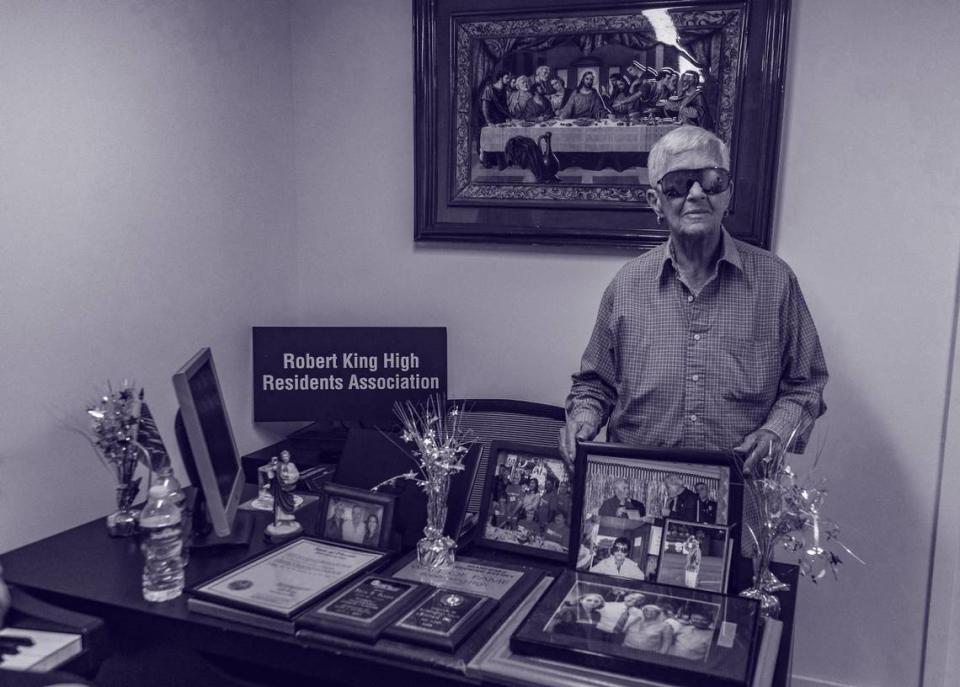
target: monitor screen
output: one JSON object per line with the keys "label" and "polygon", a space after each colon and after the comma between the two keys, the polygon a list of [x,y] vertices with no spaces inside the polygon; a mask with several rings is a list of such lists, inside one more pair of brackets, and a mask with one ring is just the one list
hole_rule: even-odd
{"label": "monitor screen", "polygon": [[230,534],[243,483],[243,478],[239,458],[210,349],[203,348],[173,376],[173,380],[191,456],[183,455],[185,463],[192,460],[192,465],[187,465],[187,472],[199,479],[211,523],[217,535],[224,536]]}

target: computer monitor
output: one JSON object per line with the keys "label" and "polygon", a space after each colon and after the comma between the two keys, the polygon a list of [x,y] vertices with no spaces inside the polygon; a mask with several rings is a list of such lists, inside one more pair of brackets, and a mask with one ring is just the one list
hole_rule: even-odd
{"label": "computer monitor", "polygon": [[187,474],[195,487],[199,486],[200,494],[194,506],[194,514],[204,513],[217,537],[227,537],[231,534],[244,481],[239,457],[210,349],[205,347],[195,354],[172,378],[180,408],[177,425],[177,436]]}

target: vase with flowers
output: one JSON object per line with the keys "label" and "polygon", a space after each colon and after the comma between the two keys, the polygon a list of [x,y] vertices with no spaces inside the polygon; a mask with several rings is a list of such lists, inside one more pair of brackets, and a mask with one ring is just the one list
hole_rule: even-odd
{"label": "vase with flowers", "polygon": [[411,445],[410,454],[415,467],[410,471],[393,477],[373,487],[375,491],[400,479],[412,480],[425,492],[427,500],[427,519],[423,537],[417,544],[418,561],[423,567],[438,568],[450,565],[455,561],[455,541],[444,533],[447,516],[449,488],[452,476],[464,469],[464,458],[474,440],[473,434],[464,429],[460,421],[461,408],[455,406],[448,408],[442,397],[429,397],[425,405],[417,406],[410,402],[395,404],[394,411],[401,424],[401,439]]}
{"label": "vase with flowers", "polygon": [[147,463],[147,453],[137,440],[143,393],[125,379],[116,390],[108,383],[106,393],[85,409],[90,421],[90,432],[83,432],[103,464],[116,480],[116,500],[117,510],[106,517],[107,530],[111,536],[123,537],[135,534],[139,512],[133,505],[140,490],[141,477],[135,477],[138,466]]}
{"label": "vase with flowers", "polygon": [[864,564],[839,538],[839,524],[821,514],[827,492],[824,479],[817,481],[810,477],[800,478],[786,459],[803,428],[797,425],[779,449],[769,444],[767,452],[744,478],[747,503],[755,508],[757,517],[746,522],[746,529],[754,566],[753,584],[739,595],[760,601],[762,616],[775,618],[780,614],[780,603],[775,592],[789,590],[789,585],[779,580],[770,568],[775,552],[781,548],[797,556],[800,574],[810,578],[815,583],[824,577],[829,569],[836,578],[842,561],[837,548]]}

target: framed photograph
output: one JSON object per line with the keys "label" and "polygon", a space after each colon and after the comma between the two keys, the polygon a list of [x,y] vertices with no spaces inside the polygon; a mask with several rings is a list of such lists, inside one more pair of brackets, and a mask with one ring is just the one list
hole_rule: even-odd
{"label": "framed photograph", "polygon": [[497,602],[490,597],[457,590],[440,588],[435,590],[395,622],[385,633],[389,636],[452,651],[496,608]]}
{"label": "framed photograph", "polygon": [[734,465],[732,452],[637,448],[611,443],[583,442],[578,445],[575,473],[576,477],[572,534],[576,547],[570,554],[571,566],[578,570],[628,579],[657,580],[665,520],[727,527],[733,551],[739,551],[740,522],[742,510],[743,484]]}
{"label": "framed photograph", "polygon": [[317,536],[329,541],[341,542],[379,549],[389,549],[393,526],[393,519],[396,496],[379,492],[327,482],[322,485],[316,530]]}
{"label": "framed photograph", "polygon": [[350,580],[383,562],[387,553],[322,541],[306,537],[301,537],[263,554],[191,589],[191,594],[200,599],[279,618],[289,619],[297,613]]}
{"label": "framed photograph", "polygon": [[430,591],[430,587],[413,582],[374,575],[369,575],[352,584],[329,599],[306,611],[296,619],[296,626],[310,628],[333,634],[345,635],[373,643],[385,629]]}
{"label": "framed photograph", "polygon": [[638,581],[614,580],[608,577],[565,570],[530,613],[511,639],[511,648],[517,652],[665,682],[692,687],[705,684],[744,687],[751,684],[760,627],[759,604],[753,600]]}
{"label": "framed photograph", "polygon": [[701,523],[693,523],[666,518],[663,526],[656,579],[658,583],[722,593],[727,591],[730,558],[732,547],[728,527]]}
{"label": "framed photograph", "polygon": [[480,513],[481,528],[477,537],[478,545],[505,550],[550,560],[565,561],[569,558],[573,487],[570,475],[557,447],[548,449],[509,442],[495,441],[491,443],[489,462]]}
{"label": "framed photograph", "polygon": [[577,245],[647,249],[665,240],[668,229],[658,225],[646,199],[648,154],[655,141],[677,127],[694,124],[711,130],[731,146],[734,193],[725,227],[737,238],[768,248],[773,213],[784,80],[789,0],[678,0],[674,3],[646,0],[612,4],[604,0],[560,0],[547,4],[526,0],[415,0],[415,239],[423,241],[458,241]]}

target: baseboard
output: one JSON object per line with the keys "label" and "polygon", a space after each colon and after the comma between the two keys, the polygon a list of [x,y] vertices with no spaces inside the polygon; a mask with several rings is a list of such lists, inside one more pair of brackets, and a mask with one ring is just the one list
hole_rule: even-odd
{"label": "baseboard", "polygon": [[856,687],[847,683],[842,683],[823,679],[804,676],[794,674],[791,676],[790,687]]}

